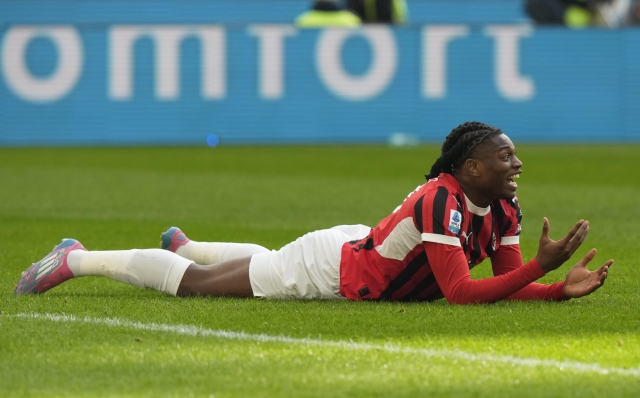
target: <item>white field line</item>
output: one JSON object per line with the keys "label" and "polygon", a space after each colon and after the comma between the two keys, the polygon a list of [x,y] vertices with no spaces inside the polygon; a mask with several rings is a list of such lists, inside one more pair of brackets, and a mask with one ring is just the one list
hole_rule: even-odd
{"label": "white field line", "polygon": [[76,317],[71,315],[64,315],[44,313],[19,313],[3,315],[16,318],[46,320],[56,322],[67,322],[91,324],[158,332],[165,332],[191,336],[212,337],[224,339],[252,341],[339,348],[347,350],[371,351],[376,350],[394,353],[421,355],[425,357],[468,361],[500,363],[515,366],[555,368],[562,371],[566,370],[581,373],[613,374],[636,377],[640,377],[640,368],[628,368],[607,367],[594,363],[587,363],[575,361],[563,361],[518,357],[506,355],[477,354],[456,350],[440,350],[423,348],[405,347],[389,344],[373,344],[344,341],[336,341],[306,338],[298,338],[282,336],[208,329],[192,325],[175,325],[151,323],[144,323],[115,318]]}

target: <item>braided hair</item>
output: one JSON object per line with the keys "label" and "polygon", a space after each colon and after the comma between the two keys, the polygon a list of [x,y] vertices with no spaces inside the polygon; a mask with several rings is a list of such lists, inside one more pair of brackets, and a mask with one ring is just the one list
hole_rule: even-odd
{"label": "braided hair", "polygon": [[432,166],[429,174],[425,176],[428,179],[435,178],[441,173],[445,173],[452,174],[453,170],[462,165],[464,161],[471,157],[476,148],[488,139],[503,133],[500,129],[475,121],[470,122],[466,122],[453,129],[446,138],[442,146],[441,155]]}

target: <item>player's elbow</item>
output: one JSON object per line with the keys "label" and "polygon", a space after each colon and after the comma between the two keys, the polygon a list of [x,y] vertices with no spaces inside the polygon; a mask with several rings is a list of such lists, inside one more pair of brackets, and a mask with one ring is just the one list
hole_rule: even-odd
{"label": "player's elbow", "polygon": [[453,289],[453,290],[444,294],[445,298],[449,304],[455,304],[462,305],[473,304],[474,302],[460,289]]}
{"label": "player's elbow", "polygon": [[452,285],[450,289],[443,290],[443,294],[448,303],[453,304],[464,305],[472,303],[471,298],[469,294],[470,290],[468,284],[466,280],[460,280],[456,283]]}

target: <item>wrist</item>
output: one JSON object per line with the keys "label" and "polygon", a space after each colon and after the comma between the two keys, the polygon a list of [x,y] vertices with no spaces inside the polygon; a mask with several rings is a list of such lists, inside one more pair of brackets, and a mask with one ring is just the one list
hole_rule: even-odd
{"label": "wrist", "polygon": [[533,264],[535,264],[545,275],[547,272],[542,266],[536,257],[529,262]]}
{"label": "wrist", "polygon": [[535,279],[539,279],[545,275],[545,273],[539,265],[538,261],[534,258],[525,264],[524,267],[528,269],[528,270],[532,272],[531,276],[535,278]]}
{"label": "wrist", "polygon": [[562,282],[561,291],[562,299],[567,300],[571,299],[572,297],[568,296],[566,292],[566,286],[567,282],[566,280]]}

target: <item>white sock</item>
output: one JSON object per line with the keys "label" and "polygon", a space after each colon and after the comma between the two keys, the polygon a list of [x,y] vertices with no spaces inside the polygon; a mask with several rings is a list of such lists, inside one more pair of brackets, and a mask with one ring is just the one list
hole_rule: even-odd
{"label": "white sock", "polygon": [[254,244],[242,243],[205,242],[198,242],[191,240],[177,249],[176,254],[193,261],[197,264],[202,265],[206,265],[215,264],[224,261],[251,256],[257,253],[267,252],[269,250],[259,245]]}
{"label": "white sock", "polygon": [[102,276],[131,285],[143,288],[150,288],[170,294],[175,296],[185,271],[193,262],[166,250],[156,249],[135,249],[119,251],[89,251],[75,250],[69,253],[67,260],[68,266],[75,277],[88,276]]}

